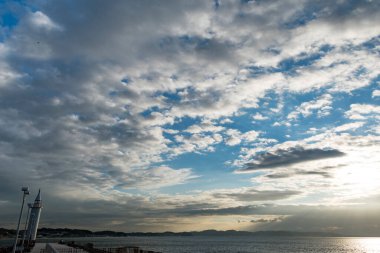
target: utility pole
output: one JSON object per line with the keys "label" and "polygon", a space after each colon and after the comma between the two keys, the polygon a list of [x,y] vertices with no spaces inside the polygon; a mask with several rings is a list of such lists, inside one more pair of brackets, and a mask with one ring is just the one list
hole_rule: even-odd
{"label": "utility pole", "polygon": [[29,195],[29,188],[27,187],[22,187],[23,195],[22,204],[20,213],[19,217],[18,222],[16,233],[16,236],[13,248],[12,253],[15,253],[17,245],[19,232],[21,218],[22,216],[23,208],[26,196],[27,195]]}

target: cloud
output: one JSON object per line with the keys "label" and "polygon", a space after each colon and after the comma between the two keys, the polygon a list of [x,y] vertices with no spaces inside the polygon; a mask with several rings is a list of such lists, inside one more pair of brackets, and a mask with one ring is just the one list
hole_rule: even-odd
{"label": "cloud", "polygon": [[235,146],[241,143],[242,142],[248,143],[256,141],[258,137],[260,134],[260,132],[253,130],[242,133],[240,131],[236,129],[227,129],[225,132],[227,136],[229,136],[226,141],[226,144],[230,146]]}
{"label": "cloud", "polygon": [[346,166],[345,164],[339,164],[335,165],[330,165],[324,166],[317,168],[306,170],[297,169],[284,171],[277,171],[273,172],[270,174],[265,175],[265,177],[272,179],[276,179],[287,178],[298,176],[320,176],[327,179],[329,178],[333,178],[334,176],[334,170]]}
{"label": "cloud", "polygon": [[357,129],[362,127],[365,123],[366,122],[354,122],[352,123],[348,123],[337,127],[334,129],[337,133],[338,132],[353,131]]}
{"label": "cloud", "polygon": [[192,173],[191,169],[187,168],[175,169],[165,166],[162,166],[144,170],[138,170],[132,171],[126,175],[124,175],[124,179],[122,184],[117,185],[116,187],[120,187],[126,189],[130,188],[151,189],[160,188],[175,185],[182,184],[190,180],[199,177]]}
{"label": "cloud", "polygon": [[332,177],[331,173],[330,173],[326,171],[318,171],[312,170],[314,171],[296,171],[292,173],[277,173],[266,175],[266,177],[273,179],[286,178],[293,177],[299,175],[303,176],[306,175],[314,176],[317,175],[321,176],[325,178],[330,178]]}
{"label": "cloud", "polygon": [[241,143],[241,140],[235,136],[233,136],[229,137],[226,141],[226,144],[230,146],[235,146]]}
{"label": "cloud", "polygon": [[273,218],[262,218],[256,219],[249,221],[252,223],[266,223],[279,222],[283,220],[285,218],[283,217],[277,217]]}
{"label": "cloud", "polygon": [[323,159],[332,158],[342,156],[346,154],[338,150],[334,149],[320,149],[316,148],[312,149],[305,149],[302,147],[294,147],[284,150],[285,149],[280,149],[273,152],[269,152],[257,155],[256,159],[251,162],[246,164],[246,167],[237,172],[248,172],[265,169],[271,169],[290,165],[309,161]]}
{"label": "cloud", "polygon": [[199,125],[193,125],[189,127],[185,130],[183,131],[188,132],[193,134],[197,133],[206,132],[210,132],[214,133],[219,132],[225,129],[221,126],[216,126],[214,125],[210,122],[204,122],[206,123],[202,123]]}
{"label": "cloud", "polygon": [[202,132],[200,133],[193,134],[189,136],[181,135],[175,135],[175,141],[180,145],[173,147],[170,151],[171,156],[177,156],[184,153],[197,152],[197,153],[204,152],[213,152],[214,150],[213,146],[223,141],[223,136],[217,133],[214,134],[209,132],[207,133]]}
{"label": "cloud", "polygon": [[49,17],[40,11],[35,11],[37,12],[32,13],[29,18],[29,22],[32,23],[30,24],[36,28],[39,28],[49,30],[61,30],[62,28],[51,20]]}
{"label": "cloud", "polygon": [[255,120],[260,120],[258,121],[270,119],[268,117],[264,116],[261,114],[259,113],[257,113],[251,117]]}
{"label": "cloud", "polygon": [[350,110],[348,110],[345,114],[349,119],[356,120],[363,120],[367,118],[368,117],[380,117],[379,115],[380,113],[380,106],[368,104],[351,104],[350,106]]}
{"label": "cloud", "polygon": [[230,198],[235,199],[239,201],[249,202],[254,201],[270,201],[284,199],[297,195],[298,195],[302,192],[298,191],[278,191],[274,190],[272,191],[266,190],[268,191],[262,191],[252,189],[245,191],[241,192],[229,193],[217,193],[213,194],[213,197],[218,198]]}
{"label": "cloud", "polygon": [[314,112],[312,111],[317,111],[318,116],[321,117],[329,115],[331,110],[332,110],[332,106],[331,108],[333,97],[329,94],[325,94],[318,98],[318,99],[307,102],[302,103],[300,106],[296,107],[295,111],[291,112],[288,116],[287,118],[291,120],[295,120],[296,119],[301,115],[304,117],[308,117]]}

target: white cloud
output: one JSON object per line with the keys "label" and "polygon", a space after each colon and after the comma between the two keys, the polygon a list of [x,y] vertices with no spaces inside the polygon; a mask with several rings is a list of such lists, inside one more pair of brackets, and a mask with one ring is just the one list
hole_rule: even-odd
{"label": "white cloud", "polygon": [[374,90],[372,93],[372,97],[375,98],[380,96],[380,90]]}
{"label": "white cloud", "polygon": [[264,116],[261,114],[259,113],[257,113],[251,117],[255,120],[260,120],[258,121],[270,119],[268,117]]}
{"label": "white cloud", "polygon": [[241,139],[239,139],[239,138],[235,136],[233,136],[229,137],[226,141],[226,144],[230,146],[235,146],[241,143]]}
{"label": "white cloud", "polygon": [[242,139],[247,142],[252,142],[257,140],[257,138],[260,134],[259,132],[252,130],[247,132],[246,132],[242,135]]}
{"label": "white cloud", "polygon": [[8,56],[10,49],[7,47],[2,43],[0,43],[0,89],[1,89],[12,83],[23,76],[23,74],[18,72],[11,67],[6,61],[6,57]]}
{"label": "white cloud", "polygon": [[215,151],[212,146],[219,143],[223,141],[222,135],[217,133],[205,133],[199,132],[201,133],[194,133],[189,136],[181,135],[175,135],[175,140],[180,144],[177,146],[172,148],[169,153],[173,156],[177,156],[185,153],[198,152],[196,153],[207,152],[213,152]]}
{"label": "white cloud", "polygon": [[228,118],[224,118],[226,119],[223,119],[219,122],[222,124],[229,124],[234,122],[230,119]]}
{"label": "white cloud", "polygon": [[335,132],[342,132],[355,130],[361,127],[366,123],[364,122],[352,122],[354,123],[349,123],[339,126],[334,129]]}
{"label": "white cloud", "polygon": [[239,130],[235,129],[227,129],[225,132],[226,135],[229,136],[226,140],[226,144],[230,146],[235,146],[243,142],[247,143],[256,141],[258,137],[261,134],[258,132],[253,130],[242,133]]}
{"label": "white cloud", "polygon": [[29,20],[32,26],[43,29],[50,30],[62,30],[62,27],[51,20],[47,15],[40,11],[36,11],[36,12],[30,14]]}
{"label": "white cloud", "polygon": [[170,129],[164,129],[164,132],[171,134],[177,134],[180,132],[178,130]]}
{"label": "white cloud", "polygon": [[319,117],[321,117],[329,115],[331,110],[332,110],[332,106],[331,108],[333,97],[329,94],[325,94],[314,100],[308,102],[304,102],[299,106],[296,107],[295,111],[291,112],[287,117],[288,119],[293,120],[297,119],[301,114],[304,117],[308,117],[314,112],[316,112]]}
{"label": "white cloud", "polygon": [[224,127],[220,126],[216,126],[209,122],[205,122],[207,123],[202,123],[198,125],[192,125],[185,130],[183,131],[188,132],[194,134],[196,133],[209,132],[215,133],[224,130]]}
{"label": "white cloud", "polygon": [[[379,24],[374,22],[380,21],[376,14],[376,10],[366,9],[371,7],[368,5],[364,7],[367,11],[362,13],[356,12],[348,13],[344,16],[331,16],[326,19],[317,19],[312,21],[306,25],[293,30],[292,37],[286,46],[286,49],[284,53],[291,55],[317,45],[330,44],[339,46],[349,41],[354,44],[359,44],[378,35]],[[334,11],[339,12],[339,5],[331,6],[331,12],[327,14],[333,15]],[[368,26],[369,23],[374,26]],[[336,21],[340,18],[340,22]],[[318,29],[318,33],[314,32]]]}
{"label": "white cloud", "polygon": [[380,106],[368,104],[351,104],[350,109],[345,114],[349,119],[356,120],[364,120],[370,117],[380,118]]}
{"label": "white cloud", "polygon": [[213,136],[214,140],[218,143],[223,141],[223,139],[222,135],[218,134],[214,134]]}

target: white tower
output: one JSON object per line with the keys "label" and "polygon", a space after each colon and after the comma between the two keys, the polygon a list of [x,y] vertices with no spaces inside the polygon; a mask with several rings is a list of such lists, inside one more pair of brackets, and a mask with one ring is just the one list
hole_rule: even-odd
{"label": "white tower", "polygon": [[36,239],[40,216],[42,205],[41,199],[41,195],[40,190],[39,190],[38,194],[35,200],[35,201],[31,207],[31,208],[28,225],[27,232],[26,240],[30,242],[31,241],[35,241]]}

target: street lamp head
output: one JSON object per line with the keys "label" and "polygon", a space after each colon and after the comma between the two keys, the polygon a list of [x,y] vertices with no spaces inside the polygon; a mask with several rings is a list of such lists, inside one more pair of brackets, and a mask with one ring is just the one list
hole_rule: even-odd
{"label": "street lamp head", "polygon": [[22,187],[22,189],[21,189],[24,193],[24,195],[29,195],[29,188],[27,187]]}

